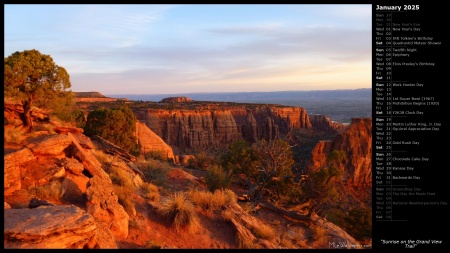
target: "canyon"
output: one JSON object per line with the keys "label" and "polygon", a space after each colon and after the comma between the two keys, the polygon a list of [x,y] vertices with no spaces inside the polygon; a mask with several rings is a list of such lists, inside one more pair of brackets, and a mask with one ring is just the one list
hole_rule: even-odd
{"label": "canyon", "polygon": [[[285,227],[292,223],[285,218],[261,207],[259,219],[245,211],[237,204],[225,208],[240,218],[233,221],[231,225],[222,221],[219,213],[200,214],[203,226],[190,243],[187,235],[177,235],[163,226],[157,215],[150,215],[159,203],[143,199],[138,193],[129,196],[139,203],[134,210],[125,210],[124,204],[119,202],[110,174],[113,169],[123,171],[136,187],[142,186],[146,176],[139,167],[137,158],[111,143],[97,136],[85,136],[82,128],[63,126],[53,121],[47,112],[34,107],[31,114],[38,128],[20,144],[5,144],[4,190],[5,232],[4,240],[5,248],[145,248],[149,240],[164,238],[163,248],[203,247],[202,242],[222,248],[238,248],[234,239],[235,234],[251,238],[259,248],[284,248],[280,240],[270,241],[256,238],[247,226],[261,226],[262,222],[270,223],[274,216]],[[334,122],[324,115],[310,115],[304,108],[292,106],[194,101],[188,98],[171,98],[155,103],[142,103],[119,99],[113,99],[92,93],[88,98],[77,97],[77,105],[86,113],[100,106],[113,107],[124,103],[130,106],[136,117],[136,135],[143,154],[155,151],[161,152],[174,163],[167,178],[171,185],[160,194],[167,196],[169,191],[180,191],[191,185],[204,189],[204,176],[201,171],[183,172],[188,159],[193,159],[201,151],[223,151],[235,140],[244,140],[253,143],[261,139],[271,140],[284,137],[300,129],[332,133],[335,138],[320,141],[312,148],[308,166],[308,170],[315,170],[325,165],[327,155],[334,150],[343,150],[347,156],[339,166],[344,171],[343,180],[346,186],[367,189],[371,187],[372,118],[353,118],[349,124]],[[322,224],[328,237],[337,240],[344,240],[354,245],[360,244],[342,229],[316,215],[311,218],[312,224]],[[5,102],[5,129],[20,128],[21,106]],[[43,187],[49,187],[56,182],[64,189],[59,200],[54,198],[40,199],[33,197]],[[96,153],[99,149],[114,160],[106,162],[101,160]],[[326,242],[308,242],[309,247],[327,247]],[[312,227],[296,225],[304,231],[312,232]],[[228,235],[217,236],[218,231],[224,234],[228,230]],[[237,188],[235,192],[242,192]]]}

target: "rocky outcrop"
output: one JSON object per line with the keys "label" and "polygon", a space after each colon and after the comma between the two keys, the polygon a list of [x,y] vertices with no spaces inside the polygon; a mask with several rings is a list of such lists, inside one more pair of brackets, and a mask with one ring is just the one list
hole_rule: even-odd
{"label": "rocky outcrop", "polygon": [[[22,124],[22,120],[20,119],[20,115],[24,113],[23,107],[21,103],[9,102],[5,101],[4,104],[4,120],[9,124],[11,124],[15,126]],[[48,112],[42,109],[34,107],[32,107],[30,111],[31,117],[33,121],[37,121],[48,122],[50,118],[50,116]]]}
{"label": "rocky outcrop", "polygon": [[86,98],[76,97],[74,100],[77,102],[114,102],[118,100],[117,98],[111,98],[107,97],[99,98]]}
{"label": "rocky outcrop", "polygon": [[79,133],[83,133],[84,131],[84,129],[82,128],[70,127],[56,126],[54,129],[55,132],[59,134],[65,134],[69,132],[76,134]]}
{"label": "rocky outcrop", "polygon": [[73,249],[94,248],[98,241],[97,233],[98,229],[92,216],[76,206],[42,206],[32,209],[25,208],[19,209],[4,209],[4,248],[29,249],[42,249],[46,248],[61,249]]}
{"label": "rocky outcrop", "polygon": [[323,131],[336,132],[340,132],[345,129],[345,125],[344,124],[332,121],[325,115],[309,115],[310,121],[313,128],[319,130]]}
{"label": "rocky outcrop", "polygon": [[93,155],[82,147],[81,146],[76,139],[71,133],[67,133],[68,137],[72,140],[71,150],[70,151],[71,155],[79,161],[84,167],[88,172],[91,177],[93,176],[97,176],[102,179],[111,182],[111,180],[108,175],[102,168],[102,166],[100,162],[96,159],[94,155]]}
{"label": "rocky outcrop", "polygon": [[163,141],[160,137],[147,127],[144,123],[137,121],[136,124],[136,131],[135,135],[137,138],[141,147],[141,153],[146,154],[153,151],[159,151],[163,152],[166,158],[175,160],[175,157],[172,148]]}
{"label": "rocky outcrop", "polygon": [[136,118],[163,139],[169,146],[181,149],[182,151],[220,148],[225,146],[236,140],[243,139],[253,142],[263,138],[268,139],[272,139],[281,134],[286,134],[291,130],[297,128],[310,128],[312,127],[305,109],[299,107],[265,106],[261,105],[253,106],[220,106],[208,105],[208,109],[178,109],[174,110],[154,109],[133,109]]}
{"label": "rocky outcrop", "polygon": [[312,152],[310,160],[309,168],[313,170],[321,167],[326,164],[326,158],[331,151],[336,150],[343,150],[346,154],[346,159],[340,166],[344,171],[343,180],[347,185],[358,186],[365,186],[370,187],[372,184],[372,118],[353,118],[348,128],[343,133],[337,134],[334,140],[324,141],[320,141],[315,147]]}
{"label": "rocky outcrop", "polygon": [[108,229],[118,238],[123,239],[128,237],[128,228],[129,216],[124,209],[123,206],[118,203],[118,198],[114,191],[110,182],[102,180],[98,177],[94,177],[89,180],[86,192],[88,202],[87,205],[88,212],[99,222]]}
{"label": "rocky outcrop", "polygon": [[34,161],[36,158],[28,148],[23,148],[18,150],[4,155],[4,195],[9,195],[16,190],[20,190],[22,186],[20,169],[20,165],[29,161]]}
{"label": "rocky outcrop", "polygon": [[160,103],[183,103],[192,102],[192,100],[190,98],[181,96],[179,97],[171,97],[165,98],[160,101]]}
{"label": "rocky outcrop", "polygon": [[[25,220],[9,219],[8,227],[13,231],[6,236],[6,224],[5,228],[5,241],[9,248],[117,248],[116,239],[127,238],[129,216],[118,202],[118,198],[113,191],[113,186],[110,177],[103,169],[102,165],[90,151],[94,146],[91,140],[82,134],[65,130],[64,134],[44,134],[28,140],[26,145],[18,149],[5,151],[4,189],[5,203],[5,209],[9,206],[6,203],[14,203],[14,210],[23,210],[12,212]],[[60,206],[61,201],[73,204],[86,209],[83,214],[77,209]],[[40,199],[32,198],[45,189],[45,196],[50,199]],[[41,210],[48,205],[55,205],[56,209]],[[135,184],[143,183],[139,178],[134,178]],[[61,228],[55,228],[53,221],[58,222]],[[27,206],[39,211],[29,212]],[[127,169],[137,177],[135,170]],[[92,220],[87,223],[82,223],[87,220]],[[27,215],[34,218],[26,218]]]}
{"label": "rocky outcrop", "polygon": [[73,142],[67,135],[59,134],[52,134],[50,135],[43,135],[38,137],[31,140],[27,147],[30,148],[33,154],[38,155],[46,156],[51,155],[59,155]]}
{"label": "rocky outcrop", "polygon": [[122,99],[107,97],[105,96],[99,92],[73,92],[75,98],[74,98],[76,102],[113,102],[119,100],[128,100],[126,99],[120,98]]}

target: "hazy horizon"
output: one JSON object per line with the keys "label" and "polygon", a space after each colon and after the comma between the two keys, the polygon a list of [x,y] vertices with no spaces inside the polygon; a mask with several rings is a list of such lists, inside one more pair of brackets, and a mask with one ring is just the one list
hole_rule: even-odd
{"label": "hazy horizon", "polygon": [[371,4],[183,4],[175,5],[143,4],[102,5],[94,4],[4,4],[4,58],[15,52],[35,49],[43,54],[50,55],[56,64],[66,69],[70,76],[73,91],[96,91],[106,94],[172,94],[206,92],[240,92],[284,90],[321,90],[371,88],[372,57],[371,52],[372,29]]}
{"label": "hazy horizon", "polygon": [[[278,93],[287,92],[285,93],[292,92],[314,92],[319,91],[317,92],[338,91],[360,90],[365,89],[373,89],[371,88],[356,88],[352,89],[338,89],[316,90],[283,90],[261,91],[241,91],[243,92],[237,91],[215,92],[201,92],[173,93],[125,93],[109,94],[100,92],[102,94],[106,96],[109,95],[113,96],[124,95],[159,95],[178,95],[199,94],[219,94],[224,93],[222,94],[243,93]],[[74,92],[98,92],[98,91],[93,90],[89,91],[79,91],[71,90]]]}

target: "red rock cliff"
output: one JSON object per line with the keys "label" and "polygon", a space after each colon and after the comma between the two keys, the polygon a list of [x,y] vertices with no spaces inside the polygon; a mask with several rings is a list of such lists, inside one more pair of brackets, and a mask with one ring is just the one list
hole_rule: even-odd
{"label": "red rock cliff", "polygon": [[343,180],[349,185],[358,186],[372,186],[372,118],[353,118],[348,128],[343,133],[336,135],[334,141],[320,141],[313,150],[310,161],[310,169],[316,169],[325,165],[327,155],[334,150],[341,150],[345,151],[347,159],[340,165],[344,170]]}
{"label": "red rock cliff", "polygon": [[325,115],[309,115],[310,121],[313,127],[314,128],[319,130],[326,131],[339,132],[345,129],[345,125],[341,123],[331,121],[330,118]]}
{"label": "red rock cliff", "polygon": [[179,109],[175,110],[155,109],[137,109],[133,110],[137,119],[141,122],[143,122],[169,145],[183,150],[190,149],[204,149],[219,148],[236,140],[243,139],[253,142],[262,138],[272,139],[279,134],[285,134],[294,128],[311,128],[311,124],[309,118],[305,109],[298,107],[254,106],[249,107],[243,106],[239,106],[233,107],[230,106],[226,107],[213,107],[206,109]]}

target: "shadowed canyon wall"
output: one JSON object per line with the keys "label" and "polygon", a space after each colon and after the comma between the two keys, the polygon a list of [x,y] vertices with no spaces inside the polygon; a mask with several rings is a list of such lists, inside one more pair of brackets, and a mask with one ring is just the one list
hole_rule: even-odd
{"label": "shadowed canyon wall", "polygon": [[134,109],[135,117],[141,122],[145,123],[148,127],[165,141],[168,145],[184,150],[194,150],[219,148],[239,139],[244,139],[250,142],[254,142],[263,138],[268,139],[272,139],[281,134],[286,134],[291,130],[295,128],[312,128],[309,118],[305,109],[298,107],[253,106],[251,107],[237,106],[236,107],[218,108],[194,110],[180,109],[175,110],[155,109]]}

